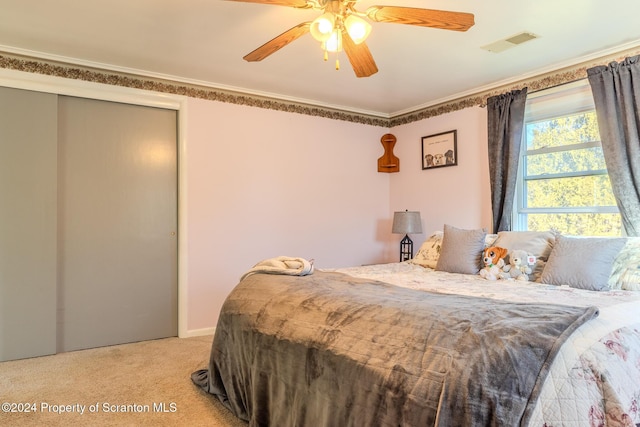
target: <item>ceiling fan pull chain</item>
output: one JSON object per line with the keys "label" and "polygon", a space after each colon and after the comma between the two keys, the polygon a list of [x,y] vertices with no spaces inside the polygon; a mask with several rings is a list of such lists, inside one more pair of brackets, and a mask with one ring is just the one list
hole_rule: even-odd
{"label": "ceiling fan pull chain", "polygon": [[340,69],[339,58],[339,54],[340,53],[336,52],[336,62],[335,69],[338,70]]}

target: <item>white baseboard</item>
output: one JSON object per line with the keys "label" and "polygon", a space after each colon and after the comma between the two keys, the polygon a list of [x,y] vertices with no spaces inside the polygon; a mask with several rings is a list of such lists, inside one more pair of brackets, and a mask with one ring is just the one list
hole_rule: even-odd
{"label": "white baseboard", "polygon": [[183,334],[182,334],[178,337],[182,338],[187,338],[201,336],[210,335],[214,335],[215,333],[216,328],[214,327],[209,327],[211,328],[205,328],[192,330],[188,330]]}

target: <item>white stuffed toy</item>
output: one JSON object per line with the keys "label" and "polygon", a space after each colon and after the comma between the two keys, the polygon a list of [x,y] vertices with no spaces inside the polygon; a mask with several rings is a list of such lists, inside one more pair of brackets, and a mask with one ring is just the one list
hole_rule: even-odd
{"label": "white stuffed toy", "polygon": [[502,269],[503,273],[501,274],[501,278],[506,279],[513,279],[517,280],[528,281],[529,277],[528,275],[532,273],[528,260],[529,256],[527,252],[523,250],[512,250],[509,255],[509,264],[506,264]]}

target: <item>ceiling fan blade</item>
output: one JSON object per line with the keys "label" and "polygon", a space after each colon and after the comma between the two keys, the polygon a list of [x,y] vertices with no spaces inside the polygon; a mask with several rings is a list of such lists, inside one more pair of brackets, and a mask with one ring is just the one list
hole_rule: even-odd
{"label": "ceiling fan blade", "polygon": [[286,31],[243,57],[244,60],[251,62],[260,61],[264,59],[308,32],[311,24],[311,22],[304,22]]}
{"label": "ceiling fan blade", "polygon": [[368,77],[378,72],[378,69],[367,45],[363,42],[359,44],[355,44],[352,39],[345,30],[343,33],[342,41],[343,47],[348,58],[357,77]]}
{"label": "ceiling fan blade", "polygon": [[405,7],[387,6],[372,6],[366,10],[367,17],[376,22],[382,22],[406,24],[458,31],[467,31],[470,27],[474,25],[474,15],[469,13]]}
{"label": "ceiling fan blade", "polygon": [[305,0],[226,0],[229,1],[244,2],[265,4],[270,5],[277,5],[293,7],[300,8],[309,8],[312,6]]}

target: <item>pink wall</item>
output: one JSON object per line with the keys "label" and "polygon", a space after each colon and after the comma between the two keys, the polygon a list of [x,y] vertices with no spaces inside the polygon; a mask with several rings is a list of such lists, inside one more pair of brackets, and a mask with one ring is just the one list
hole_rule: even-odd
{"label": "pink wall", "polygon": [[[440,229],[447,223],[463,228],[490,227],[491,220],[486,137],[486,109],[472,108],[389,129],[301,115],[201,100],[189,99],[187,107],[186,154],[187,204],[188,331],[206,330],[215,326],[221,305],[242,274],[260,260],[279,255],[299,256],[314,259],[319,268],[397,261],[400,236],[389,233],[394,210],[418,210],[422,212],[424,234],[412,236],[416,250],[432,230]],[[425,171],[421,169],[421,137],[453,129],[458,131],[458,166]],[[377,160],[384,152],[379,138],[389,131],[399,139],[393,152],[401,159],[401,172],[391,174],[377,173]]]}
{"label": "pink wall", "polygon": [[[181,251],[181,282],[186,282],[186,320],[187,334],[210,331],[216,324],[221,305],[242,274],[260,260],[279,255],[298,256],[315,259],[317,267],[324,268],[397,261],[401,236],[390,233],[393,212],[401,209],[418,210],[422,213],[424,234],[412,236],[416,251],[430,232],[441,229],[445,223],[464,228],[490,227],[491,215],[488,171],[486,109],[475,107],[388,129],[297,114],[202,100],[168,97],[144,91],[0,69],[0,84],[17,88],[170,108],[179,108],[181,117],[181,240],[187,248]],[[421,170],[421,137],[454,129],[458,131],[458,165],[434,170]],[[377,173],[377,159],[385,153],[379,139],[388,131],[398,137],[394,152],[401,160],[400,173]]]}
{"label": "pink wall", "polygon": [[[390,183],[390,210],[420,210],[423,222],[423,234],[410,236],[414,242],[414,251],[417,251],[420,245],[432,231],[442,230],[445,223],[462,228],[491,228],[491,212],[487,147],[487,119],[486,108],[475,107],[396,127],[390,130],[398,139],[394,152],[401,160],[401,172],[392,176]],[[458,165],[454,166],[422,171],[421,154],[421,137],[451,130],[457,130]],[[399,242],[402,236],[396,236],[394,242]]]}
{"label": "pink wall", "polygon": [[221,305],[242,274],[260,260],[281,255],[313,258],[318,267],[327,268],[388,261],[391,255],[389,211],[389,174],[377,173],[377,160],[384,152],[380,139],[387,129],[297,114],[194,99],[189,99],[186,111],[186,194],[188,330],[193,331],[215,326]]}

